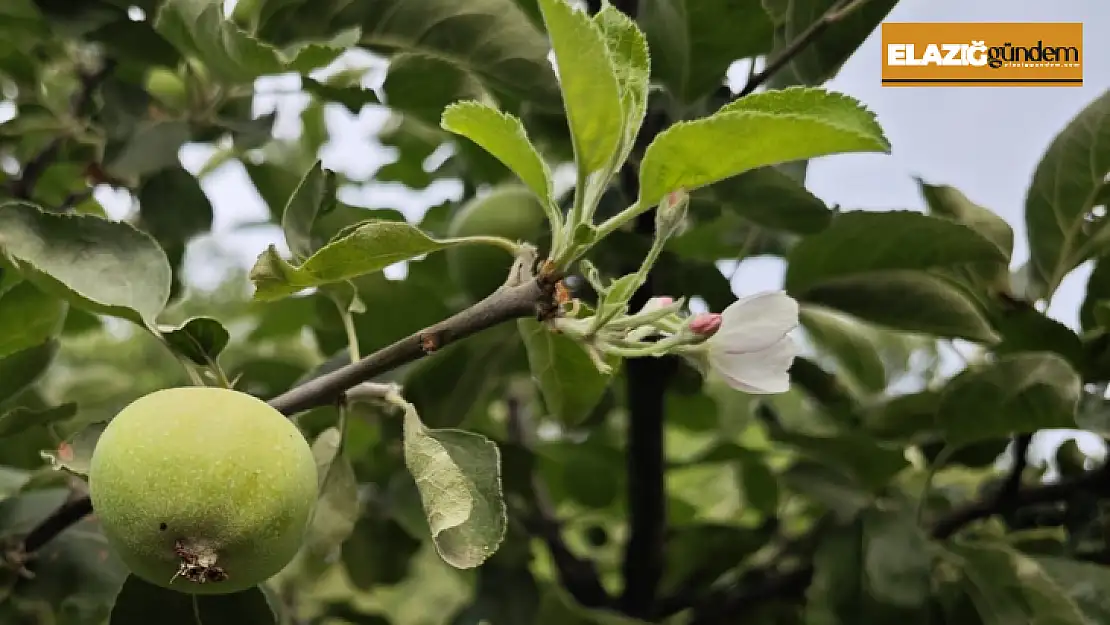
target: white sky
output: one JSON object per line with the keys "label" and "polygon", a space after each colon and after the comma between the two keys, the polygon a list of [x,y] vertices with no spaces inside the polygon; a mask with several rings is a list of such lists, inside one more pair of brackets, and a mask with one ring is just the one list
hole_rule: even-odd
{"label": "white sky", "polygon": [[[883,87],[880,83],[880,32],[876,30],[827,88],[849,94],[875,111],[893,146],[892,155],[841,155],[814,160],[809,171],[807,187],[827,202],[849,210],[924,209],[912,176],[920,176],[930,183],[952,185],[1008,221],[1016,232],[1014,267],[1028,259],[1023,217],[1026,188],[1038,161],[1054,135],[1091,100],[1110,87],[1110,38],[1095,36],[1110,32],[1110,0],[902,0],[887,21],[1079,21],[1084,23],[1085,85],[1080,88],[964,87],[942,88]],[[193,245],[188,261],[195,279],[203,280],[219,254],[247,267],[269,243],[281,243],[277,228],[255,228],[235,234],[235,225],[263,219],[269,214],[238,163],[223,166],[201,182],[216,210],[216,238]],[[325,166],[365,177],[392,158],[372,137],[388,115],[381,108],[369,107],[356,117],[335,106],[327,116],[333,139],[322,152]],[[349,204],[397,208],[410,215],[459,193],[456,183],[439,183],[420,193],[379,185],[343,197]],[[752,259],[735,274],[734,291],[743,294],[782,286],[783,263],[774,259]],[[1074,329],[1089,267],[1081,267],[1064,282],[1048,314]],[[296,133],[302,97],[284,96],[260,101],[259,111],[271,110],[279,100],[279,133]],[[181,155],[186,167],[196,172],[209,151],[188,145]],[[270,80],[260,90],[279,91],[296,88],[296,81]],[[103,192],[97,194],[115,213],[126,208]],[[367,84],[380,85],[380,72]],[[740,78],[746,71],[733,71]]]}

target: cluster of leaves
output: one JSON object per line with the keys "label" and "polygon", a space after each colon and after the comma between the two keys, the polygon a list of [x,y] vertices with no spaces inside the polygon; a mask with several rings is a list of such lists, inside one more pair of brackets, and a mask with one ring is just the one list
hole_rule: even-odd
{"label": "cluster of leaves", "polygon": [[[0,7],[0,83],[11,118],[0,125],[0,481],[0,622],[127,625],[172,612],[182,623],[241,622],[588,624],[655,622],[849,623],[859,621],[1100,623],[1110,616],[1097,591],[1109,577],[1101,498],[1110,479],[1070,442],[1057,455],[1061,483],[1047,486],[1024,459],[1031,432],[1076,427],[1109,436],[1105,390],[1110,384],[1110,252],[1104,219],[1110,191],[1110,92],[1089,103],[1049,146],[1026,194],[1030,263],[1011,272],[1014,234],[1004,220],[951,187],[919,181],[926,211],[835,211],[804,188],[805,159],[828,154],[889,149],[875,119],[851,99],[813,88],[829,79],[895,5],[894,0],[759,2],[657,0],[578,11],[562,0],[238,1],[229,15],[209,0],[10,0]],[[88,516],[40,544],[31,540],[85,493],[82,477],[99,430],[123,405],[154,389],[193,383],[229,384],[285,407],[313,444],[321,471],[321,498],[302,553],[288,569],[257,591],[197,603],[130,578]],[[655,294],[700,299],[720,311],[736,298],[716,262],[770,254],[787,262],[786,290],[799,301],[807,354],[794,362],[791,392],[758,400],[680,363],[663,388],[665,533],[658,542],[661,577],[648,597],[615,598],[632,573],[623,540],[643,512],[632,505],[643,476],[628,474],[636,378],[615,359],[603,371],[582,345],[536,321],[477,324],[499,301],[467,290],[448,251],[487,244],[517,250],[516,240],[454,236],[453,223],[479,188],[520,184],[536,196],[551,227],[545,247],[557,269],[573,272],[584,254],[611,287],[574,292],[587,306],[622,308],[647,276],[635,271],[648,255]],[[230,269],[220,289],[190,287],[183,260],[213,228],[214,210],[199,181],[215,169],[240,167],[262,197],[287,249],[265,249],[248,275]],[[375,138],[397,156],[364,181],[322,167],[326,109],[355,113],[384,107],[391,119]],[[400,211],[346,204],[341,192],[372,182],[425,190],[436,180],[462,180],[465,194],[409,221]],[[308,99],[297,140],[274,137],[275,114],[253,113],[258,77],[296,74]],[[1093,260],[1079,335],[1040,312],[1068,274]],[[733,100],[721,81],[734,60],[778,58],[769,90]],[[675,192],[691,193],[681,228],[661,236],[623,226]],[[334,403],[344,388],[304,393],[353,363],[376,363],[359,380],[375,401]],[[92,188],[126,190],[135,208],[122,220],[108,219]],[[957,339],[974,353],[955,376],[939,373],[937,353]],[[178,155],[185,144],[207,144],[214,155],[200,171],[185,170]],[[569,163],[578,175],[573,193],[559,192],[553,170]],[[1013,439],[1020,453],[1004,474],[996,462]],[[373,90],[363,83],[383,60],[385,80]],[[389,280],[381,270],[402,261],[405,278]],[[531,314],[528,306],[498,313],[502,321]],[[459,337],[457,319],[482,332]]]}

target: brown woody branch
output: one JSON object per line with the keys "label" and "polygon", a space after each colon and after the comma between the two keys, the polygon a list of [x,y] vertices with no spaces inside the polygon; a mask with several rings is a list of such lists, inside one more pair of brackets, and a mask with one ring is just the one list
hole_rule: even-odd
{"label": "brown woody branch", "polygon": [[512,319],[542,314],[553,296],[556,279],[552,277],[539,277],[516,285],[503,287],[483,300],[445,320],[398,341],[354,363],[306,382],[272,399],[267,403],[284,414],[290,415],[315,407],[331,404],[341,397],[346,390],[464,338]]}
{"label": "brown woody branch", "polygon": [[[509,320],[535,315],[542,318],[551,314],[553,293],[558,276],[542,275],[536,278],[518,279],[512,277],[505,285],[481,301],[447,319],[396,342],[358,361],[325,375],[315,378],[268,401],[271,406],[288,416],[315,407],[335,403],[348,390],[378,375],[425,356],[428,352],[425,347],[430,343],[440,348]],[[64,504],[30,531],[24,538],[19,552],[21,557],[32,553],[92,512],[92,503],[86,495]]]}

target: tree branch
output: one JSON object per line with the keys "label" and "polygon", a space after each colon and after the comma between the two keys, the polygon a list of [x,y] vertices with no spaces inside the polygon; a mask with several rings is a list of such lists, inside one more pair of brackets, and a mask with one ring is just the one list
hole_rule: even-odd
{"label": "tree branch", "polygon": [[[19,179],[14,182],[11,189],[13,196],[19,199],[28,200],[32,198],[35,186],[41,177],[58,156],[66,137],[60,136],[52,140],[23,166]],[[72,102],[72,112],[75,117],[80,117],[83,110],[91,104],[93,95],[97,87],[109,76],[116,66],[116,62],[111,59],[107,59],[99,70],[90,74],[84,74],[79,77],[81,85]]]}
{"label": "tree branch", "polygon": [[[666,390],[678,363],[673,356],[627,359],[626,364],[626,383],[628,407],[626,462],[629,537],[624,549],[622,564],[624,588],[618,604],[622,613],[636,618],[652,620],[658,608],[657,593],[665,568],[666,523],[665,450],[664,422]],[[634,168],[645,148],[668,124],[664,115],[648,114],[636,138],[631,157],[621,168],[618,181],[625,196],[632,199],[639,194],[639,180]],[[654,294],[654,272],[649,272],[644,282],[628,302],[630,310],[639,310]],[[638,215],[634,227],[636,232],[649,238],[654,237],[655,209]],[[615,0],[614,6],[635,20],[638,0]]]}
{"label": "tree branch", "polygon": [[[1022,489],[1019,480],[1017,488],[1001,498],[997,492],[971,501],[948,512],[929,527],[929,535],[936,540],[946,540],[971,523],[1029,506],[1065,501],[1080,493],[1089,493],[1104,497],[1110,496],[1110,460],[1102,466],[1077,476],[1053,483]],[[794,598],[803,593],[812,578],[813,570],[812,565],[801,567],[785,572],[778,572],[779,563],[772,563],[765,568],[766,573],[758,575],[762,580],[751,586],[737,586],[707,594],[693,605],[693,616],[688,625],[715,625],[735,622],[736,615],[761,602]],[[1025,435],[1017,437],[1016,451],[1020,451]],[[1007,483],[1012,483],[1013,470],[1008,475]],[[1015,460],[1015,465],[1026,463]]]}
{"label": "tree branch", "polygon": [[932,537],[936,539],[945,539],[951,536],[970,523],[1024,507],[1067,500],[1079,493],[1084,492],[1102,496],[1110,495],[1110,460],[1102,466],[1083,473],[1072,478],[1062,479],[1056,482],[1023,489],[1019,485],[1009,497],[1001,498],[997,495],[972,501],[951,511],[934,524],[931,530]]}
{"label": "tree branch", "polygon": [[866,3],[869,0],[838,0],[819,18],[793,40],[773,59],[768,61],[764,69],[750,77],[736,97],[739,98],[750,94],[784,68],[799,54],[818,39],[829,27]]}
{"label": "tree branch", "polygon": [[[612,606],[613,600],[601,583],[595,564],[590,560],[579,557],[573,553],[563,538],[560,525],[543,482],[534,474],[529,477],[531,484],[531,499],[529,503],[536,518],[525,520],[528,531],[543,540],[549,551],[560,583],[579,604],[588,608],[603,608]],[[511,395],[508,400],[508,438],[525,449],[530,445],[524,429],[521,401]]]}
{"label": "tree branch", "polygon": [[289,415],[334,402],[348,389],[464,338],[509,320],[539,314],[553,296],[553,291],[556,280],[552,277],[539,277],[515,286],[506,286],[468,308],[436,324],[398,341],[354,363],[308,381],[272,399],[267,403],[284,414]]}
{"label": "tree branch", "polygon": [[28,533],[23,540],[23,552],[28,553],[34,553],[67,528],[77,523],[92,512],[91,501],[88,494],[66,501]]}
{"label": "tree branch", "polygon": [[[376,376],[431,353],[447,345],[511,319],[532,315],[545,316],[551,310],[554,286],[559,276],[542,276],[521,281],[510,278],[509,282],[486,298],[447,319],[396,342],[358,361],[325,375],[315,378],[272,399],[267,403],[287,416],[315,407],[332,403],[348,390]],[[91,499],[86,495],[63,505],[24,536],[21,552],[25,555],[37,550],[92,511]]]}
{"label": "tree branch", "polygon": [[1015,436],[1013,442],[1013,464],[1006,478],[1001,485],[997,494],[999,505],[1004,505],[1005,501],[1017,495],[1021,487],[1024,473],[1028,465],[1028,454],[1033,438],[1033,433],[1023,433]]}

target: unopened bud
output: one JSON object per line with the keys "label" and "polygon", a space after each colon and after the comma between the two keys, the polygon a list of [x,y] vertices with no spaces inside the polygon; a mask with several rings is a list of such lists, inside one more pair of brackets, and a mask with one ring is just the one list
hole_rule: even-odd
{"label": "unopened bud", "polygon": [[656,224],[657,236],[669,237],[677,232],[685,218],[690,197],[688,192],[684,189],[679,189],[666,194],[657,207]]}
{"label": "unopened bud", "polygon": [[644,305],[641,310],[641,312],[647,312],[660,309],[673,304],[674,299],[668,296],[651,297]]}
{"label": "unopened bud", "polygon": [[691,318],[688,324],[688,328],[695,334],[702,336],[710,336],[716,333],[722,324],[722,318],[720,314],[716,313],[700,313]]}

